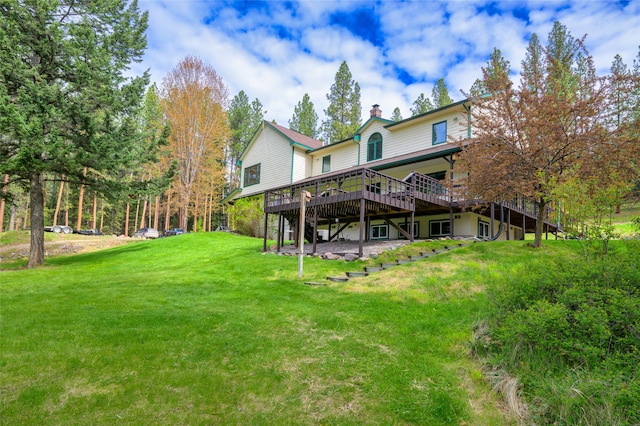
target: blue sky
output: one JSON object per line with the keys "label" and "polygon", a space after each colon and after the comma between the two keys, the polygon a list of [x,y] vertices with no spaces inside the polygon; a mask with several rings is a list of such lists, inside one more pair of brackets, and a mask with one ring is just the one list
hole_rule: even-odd
{"label": "blue sky", "polygon": [[367,118],[372,104],[380,104],[385,118],[390,117],[394,108],[399,107],[404,118],[409,117],[411,104],[422,93],[430,97],[435,80],[443,77],[454,100],[462,100],[461,90],[467,91],[481,71],[494,47],[499,48],[514,70],[519,71],[529,36],[535,32],[544,44],[554,21],[562,22],[575,38],[587,34],[586,44],[600,73],[607,73],[615,55],[619,53],[629,67],[637,57],[640,41],[640,0],[622,1],[585,0],[581,1],[485,1],[463,0],[445,2],[433,1],[211,1],[189,0],[139,0],[139,8],[149,11],[148,49],[143,62],[134,68],[135,73],[149,68],[153,81],[161,85],[163,78],[188,54],[196,55],[214,68],[228,87],[231,98],[243,89],[251,100],[259,98],[267,112],[265,118],[287,126],[296,105],[308,92],[321,122],[326,118],[324,112],[328,105],[326,97],[341,62],[346,60],[354,79],[360,84],[363,120]]}

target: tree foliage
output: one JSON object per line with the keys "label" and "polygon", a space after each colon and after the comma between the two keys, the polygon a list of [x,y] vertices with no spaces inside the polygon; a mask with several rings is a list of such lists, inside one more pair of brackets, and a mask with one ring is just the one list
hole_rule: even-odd
{"label": "tree foliage", "polygon": [[392,114],[391,119],[393,121],[398,122],[396,121],[401,121],[403,118],[399,107],[395,107]]}
{"label": "tree foliage", "polygon": [[[472,118],[474,125],[474,138],[464,147],[456,168],[467,176],[464,187],[467,199],[480,199],[489,201],[510,200],[519,195],[530,197],[536,205],[538,214],[534,246],[541,246],[543,223],[547,206],[556,204],[555,189],[567,182],[569,178],[587,181],[597,180],[599,187],[606,188],[618,187],[637,174],[638,144],[636,139],[638,122],[630,120],[619,124],[613,119],[619,114],[625,115],[637,111],[638,103],[615,102],[616,96],[622,96],[629,100],[633,87],[637,88],[638,80],[628,76],[614,75],[597,77],[592,58],[581,40],[573,38],[563,26],[555,24],[546,49],[540,46],[537,36],[531,37],[522,66],[519,86],[515,87],[509,76],[509,63],[495,50],[487,67],[483,69],[483,84],[488,96],[472,95]],[[618,85],[626,86],[626,92],[616,91]]]}
{"label": "tree foliage", "polygon": [[[163,97],[164,111],[172,129],[170,140],[173,157],[178,161],[178,174],[176,184],[179,200],[181,228],[187,229],[191,204],[198,201],[203,191],[211,185],[221,185],[225,178],[224,163],[224,148],[230,133],[226,113],[228,105],[228,90],[222,79],[211,66],[206,64],[198,57],[190,55],[181,60],[177,65],[163,80]],[[216,194],[221,194],[221,188]]]}
{"label": "tree foliage", "polygon": [[427,96],[426,98],[423,92],[418,97],[413,103],[411,110],[412,116],[414,116],[425,113],[434,109],[433,103],[431,101]]}
{"label": "tree foliage", "polygon": [[361,113],[360,90],[359,84],[352,79],[352,75],[345,60],[340,66],[335,78],[335,83],[331,86],[330,93],[326,95],[330,103],[328,109],[324,111],[328,118],[323,124],[326,139],[330,142],[335,142],[352,136],[361,124]]}
{"label": "tree foliage", "polygon": [[[139,11],[136,1],[112,0],[97,2],[60,1],[34,2],[7,0],[0,5],[0,43],[3,47],[0,52],[0,171],[10,175],[11,182],[18,182],[30,191],[31,246],[29,268],[44,262],[44,181],[49,174],[64,175],[70,182],[89,184],[106,194],[117,193],[123,187],[119,172],[139,161],[134,154],[141,140],[134,117],[148,80],[148,75],[132,78],[124,77],[131,63],[140,60],[146,47],[147,14]],[[83,177],[85,167],[91,172]]]}
{"label": "tree foliage", "polygon": [[290,129],[310,137],[315,138],[318,136],[318,117],[314,109],[314,106],[310,99],[309,95],[305,93],[302,100],[295,106],[293,115],[291,120],[289,120],[289,125]]}
{"label": "tree foliage", "polygon": [[437,79],[437,81],[432,90],[432,97],[435,108],[440,108],[452,104],[453,100],[450,96],[447,88],[443,78]]}
{"label": "tree foliage", "polygon": [[264,117],[263,106],[258,97],[251,102],[244,91],[240,91],[232,100],[227,113],[231,135],[228,148],[227,158],[229,173],[229,183],[232,188],[237,187],[237,176],[236,163],[243,151],[249,143],[251,138]]}

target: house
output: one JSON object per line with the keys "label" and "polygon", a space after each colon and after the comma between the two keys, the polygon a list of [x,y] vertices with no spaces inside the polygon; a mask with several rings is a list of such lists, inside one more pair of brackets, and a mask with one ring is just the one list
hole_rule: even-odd
{"label": "house", "polygon": [[[263,122],[240,157],[238,166],[241,171],[240,186],[224,199],[229,205],[244,197],[264,196],[264,238],[270,235],[278,241],[278,250],[286,239],[296,239],[301,209],[305,211],[306,218],[304,228],[306,239],[314,244],[338,238],[359,241],[361,254],[363,241],[378,239],[419,239],[449,237],[476,237],[484,239],[523,239],[525,233],[534,230],[536,218],[535,207],[523,197],[498,203],[491,203],[479,210],[470,209],[472,203],[458,198],[442,183],[448,175],[457,180],[453,167],[460,148],[456,141],[471,138],[473,129],[470,120],[470,103],[465,100],[397,122],[383,119],[379,105],[374,105],[370,112],[370,118],[349,138],[328,145],[273,123]],[[556,225],[547,220],[547,230],[556,230]]]}

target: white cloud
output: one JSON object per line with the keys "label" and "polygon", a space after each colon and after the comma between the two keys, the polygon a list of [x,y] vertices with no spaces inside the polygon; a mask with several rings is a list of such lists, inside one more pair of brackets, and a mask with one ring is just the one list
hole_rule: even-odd
{"label": "white cloud", "polygon": [[[421,92],[430,97],[435,80],[443,76],[453,99],[461,99],[460,89],[467,91],[481,71],[494,47],[499,48],[514,70],[519,70],[529,35],[535,31],[543,43],[555,20],[560,20],[577,38],[588,32],[587,45],[601,73],[607,71],[615,54],[619,52],[629,66],[638,53],[637,28],[640,28],[640,1],[632,0],[624,8],[618,4],[601,1],[575,2],[503,1],[487,5],[484,1],[421,2],[320,1],[243,3],[244,9],[237,9],[218,2],[196,1],[142,1],[139,7],[149,10],[148,50],[143,63],[134,66],[132,71],[138,73],[148,68],[157,83],[188,54],[194,54],[213,67],[229,87],[231,97],[243,89],[250,99],[259,98],[268,112],[266,117],[286,126],[295,106],[305,93],[309,94],[321,121],[328,104],[326,97],[341,62],[346,59],[354,79],[360,83],[364,120],[373,102],[380,104],[387,118],[398,105],[404,117],[410,116],[410,106]],[[356,10],[376,14],[381,27],[364,30],[381,32],[376,38],[383,46],[377,46],[358,36],[356,29],[331,19],[336,12],[349,13]]]}

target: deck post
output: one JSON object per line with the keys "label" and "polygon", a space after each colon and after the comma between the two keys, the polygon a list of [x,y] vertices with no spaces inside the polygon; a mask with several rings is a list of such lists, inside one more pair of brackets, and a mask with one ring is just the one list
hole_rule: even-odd
{"label": "deck post", "polygon": [[281,243],[281,238],[282,214],[278,212],[278,223],[277,227],[276,246],[276,251],[280,253]]}
{"label": "deck post", "polygon": [[526,228],[526,210],[523,210],[522,217],[522,229],[523,231],[522,240],[525,240]]}
{"label": "deck post", "polygon": [[490,216],[491,221],[490,228],[490,234],[492,239],[495,234],[494,233],[494,227],[495,213],[494,208],[495,210],[495,204],[492,202],[491,201],[490,208],[491,209]]}
{"label": "deck post", "polygon": [[359,242],[359,257],[363,257],[363,252],[364,254],[363,247],[364,230],[365,218],[365,199],[361,197],[360,202],[360,219]]}
{"label": "deck post", "polygon": [[507,209],[507,224],[506,237],[507,241],[510,240],[510,232],[511,220],[510,222],[511,216],[511,209],[509,206]]}
{"label": "deck post", "polygon": [[410,242],[414,243],[414,230],[415,212],[413,211],[411,211],[410,232]]}
{"label": "deck post", "polygon": [[314,214],[313,235],[313,254],[317,253],[317,231],[318,215],[318,211],[317,206],[314,206]]}
{"label": "deck post", "polygon": [[266,252],[267,250],[267,244],[268,224],[268,214],[265,210],[264,232],[263,247],[263,252]]}

